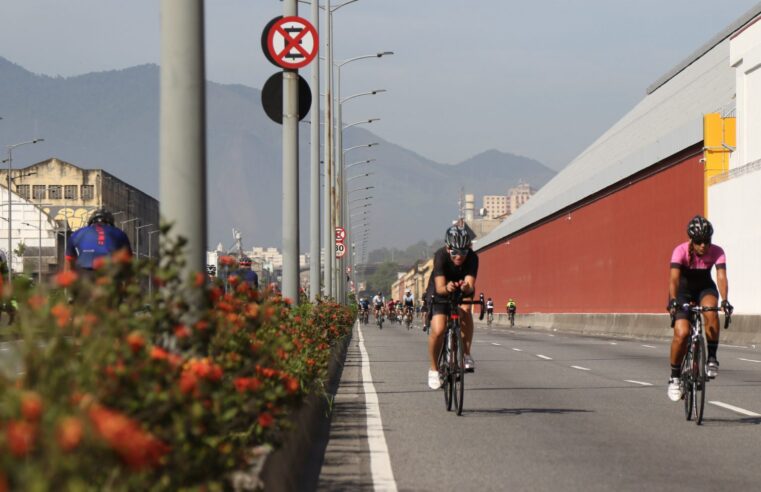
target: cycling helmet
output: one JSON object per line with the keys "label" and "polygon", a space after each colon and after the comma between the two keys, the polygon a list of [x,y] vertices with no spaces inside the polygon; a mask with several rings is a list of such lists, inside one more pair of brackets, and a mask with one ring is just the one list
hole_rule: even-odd
{"label": "cycling helmet", "polygon": [[378,291],[377,294],[377,296],[382,296],[382,292]]}
{"label": "cycling helmet", "polygon": [[451,226],[446,230],[445,241],[446,245],[450,248],[460,250],[465,250],[471,247],[471,238],[467,231],[463,228],[456,226]]}
{"label": "cycling helmet", "polygon": [[411,294],[411,288],[410,290],[409,288],[405,290],[406,295],[407,294]]}
{"label": "cycling helmet", "polygon": [[104,223],[113,226],[114,224],[114,218],[112,214],[105,208],[98,208],[93,212],[88,220],[88,226],[97,223]]}
{"label": "cycling helmet", "polygon": [[710,222],[705,218],[699,215],[692,218],[688,225],[687,231],[688,235],[693,242],[710,242],[713,232],[713,228]]}
{"label": "cycling helmet", "polygon": [[246,256],[242,256],[240,259],[239,263],[241,267],[250,267],[252,264],[252,262],[250,258]]}

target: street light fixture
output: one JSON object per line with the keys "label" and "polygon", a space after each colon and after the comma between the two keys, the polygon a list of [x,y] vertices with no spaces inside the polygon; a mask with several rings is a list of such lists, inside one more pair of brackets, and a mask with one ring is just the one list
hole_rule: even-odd
{"label": "street light fixture", "polygon": [[380,118],[369,118],[371,119],[367,119],[354,122],[343,126],[342,130],[348,129],[347,128],[362,124],[370,124],[377,121],[380,121]]}
{"label": "street light fixture", "polygon": [[345,167],[346,170],[357,165],[364,164],[368,164],[373,162],[377,160],[376,158],[373,158],[369,159],[355,162],[350,164],[346,166]]}
{"label": "street light fixture", "polygon": [[364,200],[369,200],[373,198],[375,198],[371,195],[365,197],[356,199],[348,202],[349,204]]}
{"label": "street light fixture", "polygon": [[154,225],[152,224],[146,224],[148,225],[143,225],[135,228],[136,234],[136,256],[139,261],[140,258],[140,230],[148,227],[152,227]]}
{"label": "street light fixture", "polygon": [[352,180],[370,176],[376,174],[371,172],[369,173],[367,173],[351,177],[346,179],[347,183]]}
{"label": "street light fixture", "polygon": [[347,194],[350,194],[354,192],[373,189],[376,187],[372,186],[367,186],[369,187],[358,188],[352,189],[354,190],[349,190]]}
{"label": "street light fixture", "polygon": [[6,146],[7,151],[8,177],[7,175],[8,211],[8,249],[7,253],[8,269],[8,280],[11,281],[12,277],[12,258],[13,254],[12,249],[12,211],[11,184],[12,180],[11,176],[12,170],[12,152],[15,148],[27,145],[36,144],[45,140],[42,138],[32,140],[9,145]]}

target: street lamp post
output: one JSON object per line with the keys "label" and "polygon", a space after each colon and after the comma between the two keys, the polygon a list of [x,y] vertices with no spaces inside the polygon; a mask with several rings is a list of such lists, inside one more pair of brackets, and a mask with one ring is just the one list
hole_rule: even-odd
{"label": "street lamp post", "polygon": [[136,234],[136,254],[138,261],[140,258],[140,230],[148,227],[152,227],[154,225],[152,224],[149,224],[141,226],[135,228]]}
{"label": "street lamp post", "polygon": [[[148,251],[149,263],[152,259],[152,235],[160,232],[160,230],[148,231]],[[153,275],[152,274],[154,267],[152,263],[149,267],[149,279],[148,286],[149,298],[153,297],[152,296]]]}
{"label": "street lamp post", "polygon": [[45,140],[41,138],[39,138],[6,146],[7,152],[7,159],[6,159],[8,166],[7,186],[8,200],[8,249],[7,253],[8,269],[8,279],[10,284],[12,277],[12,258],[13,254],[12,249],[12,199],[11,186],[12,180],[11,176],[12,170],[12,153],[13,149],[26,145],[36,144]]}
{"label": "street lamp post", "polygon": [[133,222],[138,220],[140,219],[136,217],[131,219],[125,220],[120,222],[120,227],[126,234],[126,230],[125,232],[124,229],[125,224]]}

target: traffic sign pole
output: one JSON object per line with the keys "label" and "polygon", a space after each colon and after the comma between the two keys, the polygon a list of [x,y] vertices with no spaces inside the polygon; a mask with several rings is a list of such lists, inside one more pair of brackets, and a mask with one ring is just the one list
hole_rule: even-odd
{"label": "traffic sign pole", "polygon": [[[283,254],[282,293],[284,297],[289,298],[297,305],[299,298],[299,196],[298,125],[299,118],[298,105],[298,86],[299,78],[296,70],[285,69],[283,75],[283,145],[282,149],[283,169],[283,228],[282,232]],[[284,0],[283,5],[283,14],[285,18],[297,15],[297,0]]]}
{"label": "traffic sign pole", "polygon": [[[311,64],[311,79],[312,103],[310,112],[312,121],[310,126],[311,134],[311,166],[311,175],[310,244],[310,300],[316,301],[320,288],[320,165],[319,149],[320,145],[320,126],[319,122],[320,110],[319,58],[315,57]],[[312,4],[312,22],[317,32],[319,32],[319,2],[315,0]],[[326,257],[328,256],[326,249]]]}
{"label": "traffic sign pole", "polygon": [[[332,23],[331,0],[327,0],[325,9],[326,15],[326,30],[328,34],[325,38],[325,92],[324,127],[325,138],[324,149],[325,182],[323,203],[324,207],[324,249],[325,253],[324,284],[324,293],[326,297],[334,297],[333,287],[335,258],[330,252],[334,244],[333,233],[335,224],[333,220],[333,162],[332,95]],[[313,115],[313,118],[319,117]]]}

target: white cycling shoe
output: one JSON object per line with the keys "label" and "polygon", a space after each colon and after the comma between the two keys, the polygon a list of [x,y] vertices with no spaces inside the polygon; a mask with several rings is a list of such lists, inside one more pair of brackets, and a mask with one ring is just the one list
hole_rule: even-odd
{"label": "white cycling shoe", "polygon": [[464,354],[464,360],[465,370],[468,372],[474,372],[475,370],[475,363],[471,355],[466,354],[465,356]]}
{"label": "white cycling shoe", "polygon": [[439,372],[434,370],[429,370],[428,375],[428,384],[431,389],[436,390],[440,389],[442,384],[440,377]]}
{"label": "white cycling shoe", "polygon": [[682,399],[683,395],[683,389],[679,378],[670,378],[667,391],[668,396],[671,401],[676,402]]}

